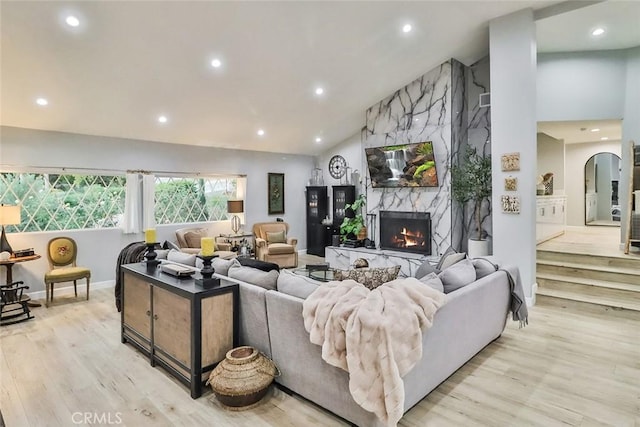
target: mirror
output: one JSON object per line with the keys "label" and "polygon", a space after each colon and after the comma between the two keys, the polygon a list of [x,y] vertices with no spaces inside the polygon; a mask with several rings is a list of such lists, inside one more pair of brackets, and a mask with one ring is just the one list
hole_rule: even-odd
{"label": "mirror", "polygon": [[618,189],[620,177],[621,158],[613,153],[598,153],[593,156],[586,162],[584,167],[585,187],[585,225],[620,226],[620,208],[618,194]]}

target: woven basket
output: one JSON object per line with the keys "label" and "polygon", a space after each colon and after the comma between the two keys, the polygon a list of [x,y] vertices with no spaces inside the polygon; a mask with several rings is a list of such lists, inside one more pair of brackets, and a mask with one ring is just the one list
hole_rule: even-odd
{"label": "woven basket", "polygon": [[232,408],[244,407],[254,404],[264,397],[268,390],[269,386],[277,375],[277,368],[271,360],[254,348],[249,346],[243,346],[228,351],[224,360],[219,363],[211,373],[207,383],[211,385],[213,392],[222,404]]}

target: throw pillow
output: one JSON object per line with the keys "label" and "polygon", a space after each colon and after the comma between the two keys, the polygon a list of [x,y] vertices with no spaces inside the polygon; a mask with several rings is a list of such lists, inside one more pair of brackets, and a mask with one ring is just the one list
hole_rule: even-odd
{"label": "throw pillow", "polygon": [[296,274],[288,270],[283,270],[278,277],[277,286],[278,291],[290,295],[300,298],[305,299],[319,287],[322,283],[313,279]]}
{"label": "throw pillow", "polygon": [[[219,257],[217,257],[212,260],[212,266],[217,274],[228,276],[228,271],[234,260],[233,259],[229,260],[224,259]],[[200,258],[197,260],[201,262]]]}
{"label": "throw pillow", "polygon": [[171,249],[167,255],[167,260],[170,261],[190,266],[195,266],[196,256],[195,254],[187,254],[177,250]]}
{"label": "throw pillow", "polygon": [[489,260],[484,258],[474,258],[472,262],[476,271],[476,279],[480,279],[484,277],[497,271],[498,266]]}
{"label": "throw pillow", "polygon": [[475,281],[476,279],[476,273],[472,261],[468,259],[464,259],[449,267],[442,271],[438,276],[443,283],[444,291],[445,293],[449,293],[465,286]]}
{"label": "throw pillow", "polygon": [[444,270],[454,264],[466,258],[466,253],[458,253],[451,247],[449,247],[442,256],[436,267],[436,271],[440,272]]}
{"label": "throw pillow", "polygon": [[187,244],[187,247],[192,248],[201,248],[201,238],[207,236],[207,229],[199,229],[196,231],[189,231],[184,234],[184,238]]}
{"label": "throw pillow", "polygon": [[362,284],[370,289],[374,289],[385,283],[396,279],[400,269],[399,264],[398,266],[379,268],[361,268],[350,270],[336,270],[334,273],[334,279],[340,281],[350,279]]}
{"label": "throw pillow", "polygon": [[273,270],[280,271],[278,264],[264,261],[247,258],[239,257],[238,261],[241,265],[251,267],[267,272]]}
{"label": "throw pillow", "polygon": [[159,260],[161,259],[165,259],[166,261],[169,251],[168,249],[155,249],[156,255],[157,253],[157,258],[155,258]]}
{"label": "throw pillow", "polygon": [[286,243],[286,241],[285,230],[278,232],[267,232],[266,235],[266,239],[268,243]]}
{"label": "throw pillow", "polygon": [[419,281],[427,285],[440,292],[444,292],[444,287],[443,283],[435,272],[432,272],[428,274],[419,279]]}
{"label": "throw pillow", "polygon": [[434,273],[437,272],[436,268],[427,260],[425,260],[423,264],[417,269],[415,274],[414,276],[415,278],[420,279],[430,274],[430,273]]}
{"label": "throw pillow", "polygon": [[279,272],[274,270],[267,272],[252,267],[242,266],[236,258],[228,269],[228,277],[261,287],[266,289],[277,290],[277,283]]}

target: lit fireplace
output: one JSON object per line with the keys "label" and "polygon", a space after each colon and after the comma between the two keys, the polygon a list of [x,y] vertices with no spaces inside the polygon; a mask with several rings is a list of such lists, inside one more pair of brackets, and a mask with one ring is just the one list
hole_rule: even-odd
{"label": "lit fireplace", "polygon": [[421,212],[410,212],[380,211],[380,245],[381,249],[387,249],[411,252],[429,255],[431,254],[431,237],[430,239],[431,227],[430,214]]}

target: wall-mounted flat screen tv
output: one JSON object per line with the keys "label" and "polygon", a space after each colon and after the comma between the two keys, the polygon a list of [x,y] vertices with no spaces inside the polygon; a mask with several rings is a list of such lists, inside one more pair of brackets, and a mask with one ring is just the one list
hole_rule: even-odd
{"label": "wall-mounted flat screen tv", "polygon": [[433,152],[433,145],[431,141],[426,142],[370,148],[365,149],[370,178],[373,188],[390,187],[437,187],[438,183],[435,158]]}

